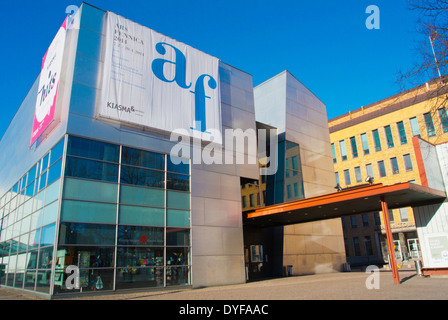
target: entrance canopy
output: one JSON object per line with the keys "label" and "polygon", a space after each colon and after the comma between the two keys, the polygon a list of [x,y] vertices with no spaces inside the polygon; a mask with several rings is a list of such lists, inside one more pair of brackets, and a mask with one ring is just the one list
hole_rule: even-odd
{"label": "entrance canopy", "polygon": [[245,224],[263,227],[287,225],[320,220],[329,219],[345,216],[382,210],[381,198],[387,203],[389,209],[392,209],[411,206],[412,207],[441,203],[446,199],[446,192],[408,182],[385,186],[382,184],[376,184],[347,189],[342,191],[320,196],[264,207],[248,213],[245,220]]}

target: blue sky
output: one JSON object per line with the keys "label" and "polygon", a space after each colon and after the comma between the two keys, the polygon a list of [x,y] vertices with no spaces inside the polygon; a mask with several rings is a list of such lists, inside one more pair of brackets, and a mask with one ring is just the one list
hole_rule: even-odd
{"label": "blue sky", "polygon": [[[397,72],[411,67],[419,59],[415,49],[421,37],[417,32],[417,13],[408,9],[408,0],[298,0],[294,1],[238,0],[193,0],[189,1],[173,0],[167,1],[137,0],[91,0],[86,2],[105,10],[109,10],[219,58],[224,62],[251,74],[255,86],[284,70],[288,70],[326,104],[328,117],[331,118],[377,101],[399,92],[400,88],[397,84]],[[40,71],[42,58],[65,17],[66,8],[70,5],[80,5],[82,1],[68,0],[44,0],[36,1],[24,0],[20,1],[4,1],[0,15],[2,23],[2,49],[0,55],[2,74],[1,78],[2,116],[0,120],[0,137],[4,132]],[[380,10],[380,30],[368,30],[364,23],[369,16],[365,9],[370,5],[376,5]]]}

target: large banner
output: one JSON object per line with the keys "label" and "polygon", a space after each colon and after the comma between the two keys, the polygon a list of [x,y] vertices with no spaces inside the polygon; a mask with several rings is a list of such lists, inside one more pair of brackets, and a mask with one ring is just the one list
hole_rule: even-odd
{"label": "large banner", "polygon": [[34,118],[30,143],[31,146],[36,140],[50,124],[54,120],[57,95],[58,91],[65,43],[67,23],[67,19],[66,19],[55,37],[43,58],[35,109],[35,113]]}
{"label": "large banner", "polygon": [[186,130],[188,134],[194,136],[198,132],[203,139],[218,142],[211,134],[215,130],[221,131],[221,121],[219,75],[219,60],[198,50],[110,12],[108,12],[107,18],[102,87],[102,93],[97,109],[97,116],[135,125],[171,132],[178,129]]}

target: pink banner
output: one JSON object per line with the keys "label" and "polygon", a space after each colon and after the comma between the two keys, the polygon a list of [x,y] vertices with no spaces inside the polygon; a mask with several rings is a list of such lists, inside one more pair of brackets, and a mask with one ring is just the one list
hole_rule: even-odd
{"label": "pink banner", "polygon": [[63,57],[65,41],[67,18],[62,25],[46,53],[43,59],[40,77],[37,97],[32,131],[30,145],[32,145],[41,135],[44,131],[54,120],[56,103]]}

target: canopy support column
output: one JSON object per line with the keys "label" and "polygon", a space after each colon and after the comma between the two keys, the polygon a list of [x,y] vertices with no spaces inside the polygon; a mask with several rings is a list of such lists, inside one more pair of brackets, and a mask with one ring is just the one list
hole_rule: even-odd
{"label": "canopy support column", "polygon": [[384,199],[384,197],[381,197],[381,203],[382,209],[385,228],[388,248],[389,256],[389,260],[392,271],[394,283],[396,284],[400,284],[399,274],[395,257],[395,253],[392,235],[388,210],[388,206]]}

